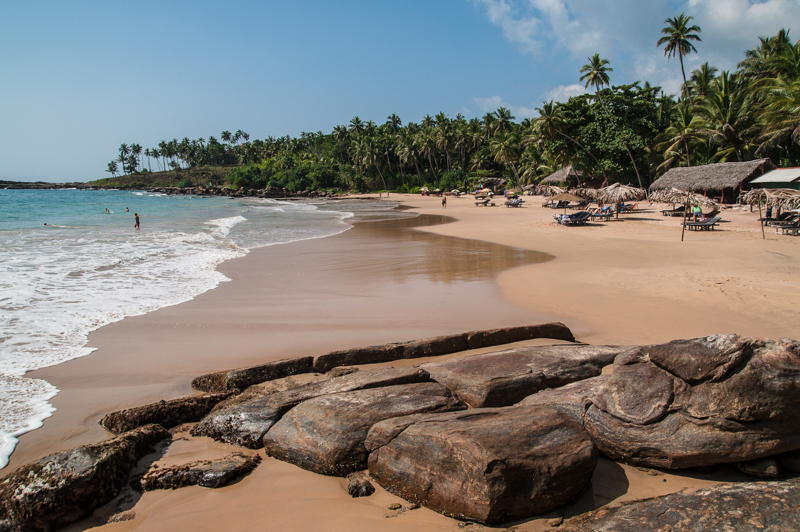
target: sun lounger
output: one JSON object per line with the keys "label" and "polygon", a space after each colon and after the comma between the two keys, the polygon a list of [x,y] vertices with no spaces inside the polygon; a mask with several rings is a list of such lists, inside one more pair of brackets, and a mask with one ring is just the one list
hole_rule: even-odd
{"label": "sun lounger", "polygon": [[623,205],[620,211],[622,213],[628,213],[633,212],[637,209],[638,205],[638,203],[636,203],[632,205]]}
{"label": "sun lounger", "polygon": [[800,223],[796,222],[792,223],[777,223],[772,225],[775,229],[777,233],[787,235],[792,235],[797,236],[800,229]]}
{"label": "sun lounger", "polygon": [[779,224],[791,224],[797,222],[797,214],[793,212],[786,212],[771,220],[765,221],[766,225],[774,227]]}
{"label": "sun lounger", "polygon": [[592,215],[586,211],[580,211],[580,212],[568,215],[554,215],[554,219],[561,225],[585,225],[589,219]]}
{"label": "sun lounger", "polygon": [[515,199],[511,199],[506,201],[505,204],[506,207],[518,207],[524,202],[520,199],[516,198]]}
{"label": "sun lounger", "polygon": [[668,210],[663,210],[661,211],[663,216],[683,216],[685,213],[685,206],[681,206],[679,207],[674,209]]}
{"label": "sun lounger", "polygon": [[585,200],[578,203],[577,203],[573,205],[569,205],[568,209],[569,208],[574,210],[579,209],[585,209],[592,202]]}
{"label": "sun lounger", "polygon": [[488,206],[489,202],[490,202],[490,198],[486,198],[486,199],[478,201],[475,202],[475,205],[478,206]]}
{"label": "sun lounger", "polygon": [[721,221],[721,217],[714,217],[707,220],[696,222],[685,222],[686,227],[690,230],[714,230],[716,224]]}

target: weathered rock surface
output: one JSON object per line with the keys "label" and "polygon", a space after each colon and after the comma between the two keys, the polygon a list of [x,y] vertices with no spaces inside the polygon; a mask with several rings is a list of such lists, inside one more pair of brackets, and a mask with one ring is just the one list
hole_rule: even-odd
{"label": "weathered rock surface", "polygon": [[513,327],[483,331],[475,331],[459,334],[442,336],[409,342],[393,343],[334,352],[316,357],[314,361],[314,371],[325,373],[338,366],[367,364],[389,362],[401,359],[409,359],[455,353],[466,350],[538,338],[546,338],[570,341],[574,341],[574,337],[569,328],[560,323]]}
{"label": "weathered rock surface", "polygon": [[222,392],[243,389],[255,384],[299,374],[313,372],[313,357],[299,357],[301,358],[285,359],[271,362],[256,366],[208,374],[195,378],[192,382],[192,387],[197,390],[208,392]]}
{"label": "weathered rock surface", "polygon": [[591,399],[610,377],[609,375],[601,375],[576,382],[557,388],[543,390],[527,397],[520,402],[518,406],[546,406],[559,411],[583,426],[585,412],[591,403]]}
{"label": "weathered rock surface", "polygon": [[192,434],[198,436],[209,436],[217,440],[253,449],[263,447],[263,435],[289,410],[304,401],[323,395],[394,385],[417,383],[430,381],[428,373],[418,368],[380,368],[366,370],[302,386],[218,409],[207,416],[193,429]]}
{"label": "weathered rock surface", "polygon": [[387,419],[419,413],[444,412],[465,408],[464,404],[454,398],[446,387],[437,383],[419,383],[370,389],[322,396],[303,402],[284,415],[266,434],[263,439],[265,449],[268,455],[318,473],[336,476],[345,476],[355,471],[365,469],[367,464],[367,452],[364,445],[369,429],[376,423]]}
{"label": "weathered rock surface", "polygon": [[450,516],[492,524],[543,514],[567,502],[581,493],[589,483],[598,460],[598,452],[585,430],[561,413],[546,407],[514,407],[491,409],[478,409],[439,415],[418,415],[388,420],[374,425],[366,441],[370,474],[383,488],[404,498]]}
{"label": "weathered rock surface", "polygon": [[362,471],[348,475],[348,494],[354,498],[371,496],[375,492],[375,488]]}
{"label": "weathered rock surface", "polygon": [[774,479],[779,478],[781,473],[779,464],[776,459],[766,458],[747,461],[749,462],[740,462],[736,464],[737,469],[743,473],[750,476],[762,479]]}
{"label": "weathered rock surface", "polygon": [[88,515],[95,509],[111,501],[126,484],[130,473],[138,461],[152,450],[153,445],[169,437],[169,433],[160,425],[148,425],[98,444],[84,446],[49,456],[24,466],[0,481],[0,530],[28,531],[55,530]]}
{"label": "weathered rock surface", "polygon": [[576,381],[600,375],[603,366],[609,365],[624,348],[597,346],[579,346],[564,345],[558,346],[524,347],[506,351],[478,355],[442,362],[429,363],[419,366],[429,372],[432,378],[450,388],[457,397],[474,408],[507,406],[515,404],[524,398],[541,390],[560,386]]}
{"label": "weathered rock surface", "polygon": [[800,529],[800,478],[788,481],[724,484],[688,493],[678,493],[646,500],[629,502],[603,508],[566,521],[559,530],[574,532],[580,531],[603,532],[639,532],[643,531],[664,532],[680,531],[691,532],[724,531],[752,532],[761,531],[787,531]]}
{"label": "weathered rock surface", "polygon": [[183,487],[195,485],[210,488],[218,488],[252,471],[261,461],[260,456],[250,456],[240,453],[233,453],[228,456],[218,460],[210,460],[196,461],[177,466],[161,468],[152,468],[144,474],[141,480],[141,486],[144,491],[150,491],[164,489],[177,489]]}
{"label": "weathered rock surface", "polygon": [[800,448],[800,344],[792,340],[772,341],[728,335],[674,341],[663,345],[640,347],[615,359],[613,374],[594,396],[585,416],[585,426],[602,452],[615,460],[648,467],[685,468],[751,460]]}
{"label": "weathered rock surface", "polygon": [[100,420],[100,425],[115,434],[120,434],[148,424],[158,424],[165,428],[171,428],[184,423],[200,421],[207,414],[221,401],[229,397],[233,392],[222,393],[200,396],[194,396],[165,401],[119,411],[108,414]]}

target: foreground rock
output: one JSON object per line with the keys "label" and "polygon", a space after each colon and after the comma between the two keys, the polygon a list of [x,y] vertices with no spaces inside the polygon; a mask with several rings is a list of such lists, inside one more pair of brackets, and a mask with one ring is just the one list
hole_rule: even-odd
{"label": "foreground rock", "polygon": [[156,425],[148,425],[99,444],[85,446],[49,456],[20,468],[12,474],[0,481],[0,531],[26,531],[55,530],[91,514],[93,510],[106,504],[114,498],[126,484],[131,471],[139,460],[152,451],[155,444],[170,437],[163,427]]}
{"label": "foreground rock", "polygon": [[192,387],[197,390],[208,392],[223,392],[243,389],[255,384],[295,375],[313,372],[313,357],[301,357],[299,358],[278,360],[256,366],[208,374],[195,378],[192,382]]}
{"label": "foreground rock", "polygon": [[253,470],[261,460],[259,456],[249,456],[239,453],[234,453],[224,458],[212,461],[206,460],[193,462],[177,466],[162,468],[152,468],[141,478],[141,486],[144,491],[150,491],[164,489],[175,489],[195,485],[210,488],[216,488],[221,487]]}
{"label": "foreground rock", "polygon": [[577,496],[588,486],[599,456],[596,448],[580,425],[554,410],[540,407],[516,407],[497,409],[480,409],[440,415],[419,415],[388,420],[373,427],[366,442],[371,476],[385,489],[408,500],[453,517],[493,524],[544,514]]}
{"label": "foreground rock", "polygon": [[336,476],[344,476],[367,467],[367,453],[364,444],[368,431],[374,424],[387,419],[419,413],[444,412],[465,408],[464,404],[454,398],[446,387],[437,383],[419,383],[320,396],[302,403],[291,410],[267,432],[263,439],[265,449],[268,455],[318,473]]}
{"label": "foreground rock", "polygon": [[199,421],[206,415],[221,401],[231,396],[232,392],[186,397],[168,401],[162,401],[152,404],[119,411],[108,414],[100,420],[100,425],[115,434],[120,434],[148,424],[158,424],[165,428],[172,428],[184,423]]}
{"label": "foreground rock", "polygon": [[402,359],[411,359],[448,354],[462,351],[538,338],[544,338],[568,341],[574,341],[574,337],[568,327],[560,323],[550,323],[537,325],[512,327],[463,333],[400,343],[393,343],[334,352],[314,358],[314,370],[324,374],[335,367],[389,362]]}
{"label": "foreground rock", "polygon": [[520,402],[519,406],[546,406],[558,411],[580,424],[583,425],[586,411],[591,403],[591,399],[609,379],[610,375],[601,375],[573,383],[557,388],[543,390],[527,397]]}
{"label": "foreground rock", "polygon": [[648,467],[685,468],[752,460],[800,448],[800,351],[800,344],[792,340],[772,341],[728,335],[674,341],[667,344],[639,348],[617,358],[612,375],[594,396],[585,416],[585,426],[602,452],[615,460]]}
{"label": "foreground rock", "polygon": [[425,364],[421,367],[429,372],[433,379],[448,386],[457,397],[474,408],[508,406],[516,403],[528,396],[546,388],[558,387],[576,381],[600,375],[603,367],[612,363],[615,357],[626,349],[617,347],[563,345],[559,346],[526,347],[505,351],[472,356],[454,360]]}
{"label": "foreground rock", "polygon": [[642,501],[627,502],[617,506],[607,507],[567,521],[559,530],[569,531],[640,532],[644,530],[658,532],[684,531],[689,532],[724,531],[787,531],[800,529],[800,478],[783,482],[768,482],[725,484],[688,493],[679,493]]}
{"label": "foreground rock", "polygon": [[227,443],[255,449],[263,446],[263,437],[272,426],[289,410],[302,402],[319,396],[338,393],[386,386],[426,382],[430,380],[429,375],[426,371],[416,368],[379,368],[362,371],[302,386],[289,390],[257,398],[217,409],[207,416],[193,429],[192,434],[198,436],[208,436]]}

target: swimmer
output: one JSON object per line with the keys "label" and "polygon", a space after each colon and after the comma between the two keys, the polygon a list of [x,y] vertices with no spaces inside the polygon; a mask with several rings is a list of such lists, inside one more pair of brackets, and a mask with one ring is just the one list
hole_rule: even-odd
{"label": "swimmer", "polygon": [[42,224],[45,226],[47,226],[47,223]]}
{"label": "swimmer", "polygon": [[135,219],[135,224],[134,226],[136,230],[140,229],[140,222],[139,218],[138,213],[134,213]]}
{"label": "swimmer", "polygon": [[129,210],[126,206],[126,212],[129,212]]}
{"label": "swimmer", "polygon": [[105,208],[105,213],[110,213],[110,212],[108,208]]}

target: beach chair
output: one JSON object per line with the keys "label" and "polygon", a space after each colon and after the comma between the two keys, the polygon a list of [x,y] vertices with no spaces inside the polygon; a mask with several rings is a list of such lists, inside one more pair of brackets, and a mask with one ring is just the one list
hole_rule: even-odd
{"label": "beach chair", "polygon": [[777,223],[772,225],[775,229],[776,234],[791,235],[797,236],[800,229],[800,222],[796,221],[793,223]]}
{"label": "beach chair", "polygon": [[506,200],[505,205],[507,207],[519,207],[521,204],[522,202],[523,201],[517,198]]}
{"label": "beach chair", "polygon": [[685,206],[681,206],[673,209],[663,210],[661,212],[663,216],[683,216],[685,213]]}
{"label": "beach chair", "polygon": [[721,217],[714,217],[703,221],[693,222],[686,222],[685,224],[687,229],[692,230],[714,230],[716,224],[721,221]]}
{"label": "beach chair", "polygon": [[625,205],[621,208],[620,213],[629,213],[633,212],[637,209],[638,205],[638,203],[636,203],[632,205]]}
{"label": "beach chair", "polygon": [[785,212],[780,215],[770,220],[765,221],[766,225],[773,227],[778,224],[790,224],[796,222],[797,214],[793,212]]}
{"label": "beach chair", "polygon": [[480,200],[475,202],[475,205],[478,206],[488,206],[489,202],[490,202],[490,198],[485,198],[487,199]]}
{"label": "beach chair", "polygon": [[611,218],[613,214],[610,205],[601,209],[599,208],[593,211],[588,211],[593,222],[598,219],[603,220],[607,220]]}
{"label": "beach chair", "polygon": [[570,205],[568,208],[576,210],[579,209],[584,209],[589,206],[591,202],[587,200],[584,200],[579,203],[573,204],[575,205]]}
{"label": "beach chair", "polygon": [[588,222],[592,215],[586,211],[581,211],[562,219],[562,224],[571,226],[574,225],[584,225]]}

